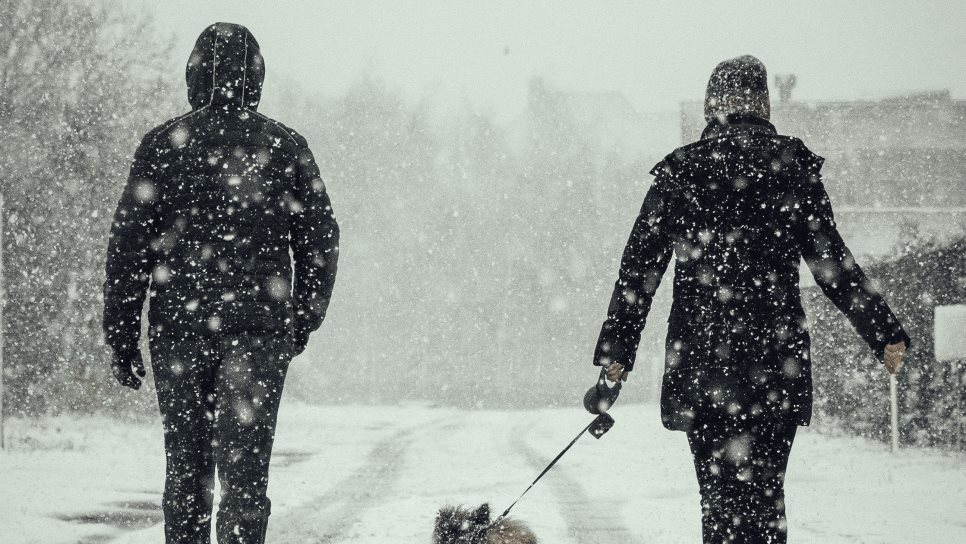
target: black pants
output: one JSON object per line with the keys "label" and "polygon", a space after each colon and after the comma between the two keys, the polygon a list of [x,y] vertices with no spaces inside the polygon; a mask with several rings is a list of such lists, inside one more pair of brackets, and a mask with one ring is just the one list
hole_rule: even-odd
{"label": "black pants", "polygon": [[791,447],[797,428],[796,424],[772,420],[749,422],[735,419],[700,425],[687,434],[694,461],[701,497],[704,544],[784,544],[787,539],[787,526],[784,502],[784,477]]}
{"label": "black pants", "polygon": [[166,542],[170,544],[208,544],[210,540],[214,480],[216,468],[221,486],[221,499],[216,526],[218,543],[263,543],[271,504],[266,495],[268,472],[278,408],[292,349],[291,334],[284,332],[216,336],[190,333],[152,335],[150,346],[157,393],[164,426],[167,461],[163,502]]}

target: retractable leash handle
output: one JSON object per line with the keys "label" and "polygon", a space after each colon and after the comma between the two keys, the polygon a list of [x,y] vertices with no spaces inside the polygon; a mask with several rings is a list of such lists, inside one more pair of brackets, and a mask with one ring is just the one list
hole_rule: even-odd
{"label": "retractable leash handle", "polygon": [[607,374],[608,367],[602,367],[596,384],[587,391],[584,397],[584,407],[589,413],[597,415],[606,413],[609,409],[616,401],[620,393],[622,382],[619,380],[612,385],[608,385]]}

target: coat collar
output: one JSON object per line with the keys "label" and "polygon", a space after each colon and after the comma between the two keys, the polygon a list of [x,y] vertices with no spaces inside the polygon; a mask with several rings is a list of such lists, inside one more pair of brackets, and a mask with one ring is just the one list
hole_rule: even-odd
{"label": "coat collar", "polygon": [[776,128],[769,121],[757,116],[745,113],[738,113],[734,114],[730,114],[722,118],[715,118],[709,123],[702,133],[701,139],[716,138],[730,136],[736,134],[752,132],[765,132],[771,134],[777,134]]}

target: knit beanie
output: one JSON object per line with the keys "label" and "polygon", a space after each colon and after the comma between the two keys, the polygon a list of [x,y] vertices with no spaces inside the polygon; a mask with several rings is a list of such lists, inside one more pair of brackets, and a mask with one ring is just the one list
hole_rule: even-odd
{"label": "knit beanie", "polygon": [[770,107],[766,68],[760,60],[749,54],[723,61],[715,67],[708,82],[704,107],[705,118],[707,122],[732,114],[750,114],[768,120],[770,116]]}

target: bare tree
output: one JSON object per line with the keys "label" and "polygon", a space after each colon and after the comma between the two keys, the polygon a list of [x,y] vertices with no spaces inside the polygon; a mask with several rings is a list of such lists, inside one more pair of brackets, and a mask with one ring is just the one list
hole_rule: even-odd
{"label": "bare tree", "polygon": [[0,161],[0,189],[8,201],[6,248],[8,386],[12,410],[29,412],[91,409],[102,397],[102,387],[109,384],[100,337],[98,312],[102,257],[111,210],[126,174],[127,162],[140,134],[174,109],[170,93],[164,92],[162,73],[170,48],[155,37],[150,19],[133,15],[114,2],[86,2],[63,0],[5,0],[0,3]]}

